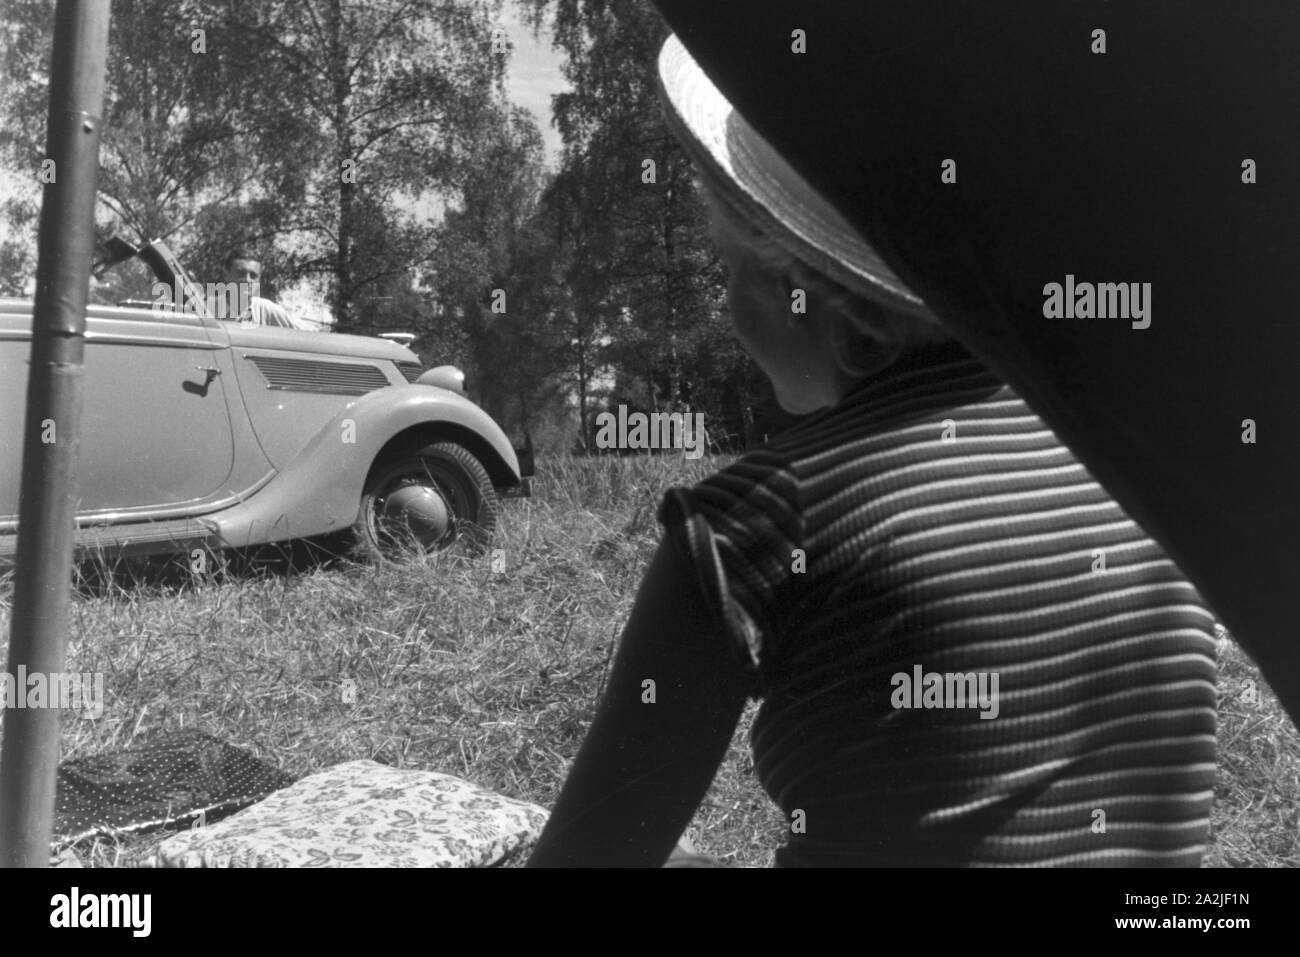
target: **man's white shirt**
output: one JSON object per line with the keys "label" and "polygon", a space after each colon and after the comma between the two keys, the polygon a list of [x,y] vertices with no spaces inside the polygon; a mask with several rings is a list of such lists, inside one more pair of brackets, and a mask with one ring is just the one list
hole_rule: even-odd
{"label": "man's white shirt", "polygon": [[283,307],[272,301],[257,297],[251,297],[249,312],[239,319],[240,324],[297,329],[305,331],[318,331],[315,325],[291,316]]}

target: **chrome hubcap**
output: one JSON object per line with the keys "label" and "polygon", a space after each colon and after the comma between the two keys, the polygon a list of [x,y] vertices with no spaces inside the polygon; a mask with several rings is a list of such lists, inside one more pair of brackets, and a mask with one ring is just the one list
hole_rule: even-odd
{"label": "chrome hubcap", "polygon": [[454,522],[450,507],[440,490],[433,486],[416,484],[407,484],[391,491],[383,501],[381,514],[385,527],[399,534],[413,537],[423,548],[438,544],[454,529]]}

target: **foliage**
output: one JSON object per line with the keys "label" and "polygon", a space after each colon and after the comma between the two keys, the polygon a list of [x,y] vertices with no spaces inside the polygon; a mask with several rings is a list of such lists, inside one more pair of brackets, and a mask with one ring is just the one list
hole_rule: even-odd
{"label": "foliage", "polygon": [[[529,433],[541,418],[569,414],[576,399],[576,446],[590,447],[596,412],[611,401],[644,410],[705,412],[710,438],[728,448],[745,442],[771,388],[732,337],[724,305],[722,268],[707,239],[704,210],[689,159],[661,119],[655,63],[666,29],[648,0],[514,0],[540,28],[549,23],[572,89],[555,97],[555,121],[565,142],[561,167],[551,175],[544,169],[540,136],[529,115],[505,102],[502,81],[510,49],[497,25],[503,0],[121,0],[114,3],[100,180],[98,234],[167,239],[198,279],[216,279],[230,247],[249,244],[262,256],[267,288],[305,281],[329,302],[339,332],[415,331],[417,349],[428,362],[464,366],[472,396],[510,429]],[[0,230],[0,291],[19,293],[34,267],[36,171],[42,161],[52,19],[48,2],[14,0],[0,16],[5,53],[0,94],[0,159],[31,174],[32,191],[4,207],[8,228]]]}
{"label": "foliage", "polygon": [[[367,328],[357,304],[396,278],[406,279],[430,256],[439,196],[458,187],[483,136],[493,136],[506,53],[492,29],[501,0],[369,0],[365,4],[331,0],[119,0],[113,6],[99,193],[101,233],[123,230],[145,238],[168,238],[198,275],[214,277],[228,249],[239,242],[261,248],[267,273],[287,280],[318,276],[328,290],[340,329]],[[5,59],[0,152],[18,168],[36,171],[43,155],[52,19],[48,2],[16,0],[4,12]],[[30,230],[31,220],[19,219],[12,225]]]}
{"label": "foliage", "polygon": [[541,219],[534,214],[544,178],[541,136],[527,111],[516,108],[504,112],[480,143],[473,168],[463,180],[458,204],[448,210],[437,234],[437,248],[427,280],[435,291],[439,313],[456,332],[458,341],[450,354],[459,354],[484,409],[500,420],[508,400],[521,396],[524,413],[551,373],[544,323],[555,285],[551,254]]}
{"label": "foliage", "polygon": [[[193,252],[209,243],[232,244],[246,232],[266,232],[274,226],[265,219],[270,195],[293,201],[296,139],[302,126],[281,111],[275,98],[243,60],[243,51],[232,53],[233,38],[223,29],[210,4],[156,0],[121,0],[113,4],[98,187],[100,235],[122,230],[133,238],[166,238]],[[7,43],[0,107],[7,121],[0,127],[0,151],[18,169],[31,171],[33,183],[44,155],[53,18],[50,4],[36,0],[18,0],[6,6],[4,26]],[[14,217],[13,224],[34,234],[35,205]]]}
{"label": "foliage", "polygon": [[337,328],[341,331],[373,331],[357,301],[394,279],[409,286],[414,273],[433,253],[437,203],[444,191],[457,190],[474,169],[480,146],[495,135],[506,50],[492,30],[500,1],[392,0],[352,2],[341,0],[281,0],[277,2],[237,2],[229,6],[223,23],[255,57],[256,71],[308,130],[300,143],[294,185],[299,198],[282,211],[282,228],[298,246],[289,264],[293,274],[327,277]]}
{"label": "foliage", "polygon": [[[570,371],[584,400],[594,376],[607,364],[617,372],[615,399],[651,411],[704,411],[714,439],[743,440],[753,404],[771,389],[732,337],[723,306],[723,272],[707,238],[705,210],[689,158],[663,122],[657,91],[657,56],[668,31],[652,5],[644,0],[519,0],[538,28],[552,16],[554,43],[566,56],[565,73],[574,88],[554,98],[555,121],[566,144],[552,199],[561,211],[561,240],[571,247],[566,275],[573,313],[590,314],[600,349],[585,347],[591,340],[578,335],[575,359],[591,370],[588,376]],[[586,415],[581,424],[584,439],[591,434]]]}

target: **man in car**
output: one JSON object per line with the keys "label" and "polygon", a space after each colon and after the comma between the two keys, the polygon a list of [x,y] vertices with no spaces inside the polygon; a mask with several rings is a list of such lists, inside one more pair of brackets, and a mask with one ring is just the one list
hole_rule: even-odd
{"label": "man in car", "polygon": [[247,305],[238,315],[221,317],[247,324],[288,328],[302,328],[280,305],[260,297],[260,283],[262,268],[260,256],[242,247],[237,247],[228,254],[224,263],[223,282],[240,284],[240,294],[237,300],[240,306]]}

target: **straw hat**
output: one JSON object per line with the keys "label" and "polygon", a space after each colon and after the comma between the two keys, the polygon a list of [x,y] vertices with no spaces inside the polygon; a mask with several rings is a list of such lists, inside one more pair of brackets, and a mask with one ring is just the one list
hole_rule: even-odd
{"label": "straw hat", "polygon": [[666,40],[659,57],[660,92],[668,124],[695,161],[721,189],[720,197],[737,215],[777,241],[793,255],[846,288],[900,312],[931,317],[928,307],[884,262],[869,243],[732,107],[674,34]]}

